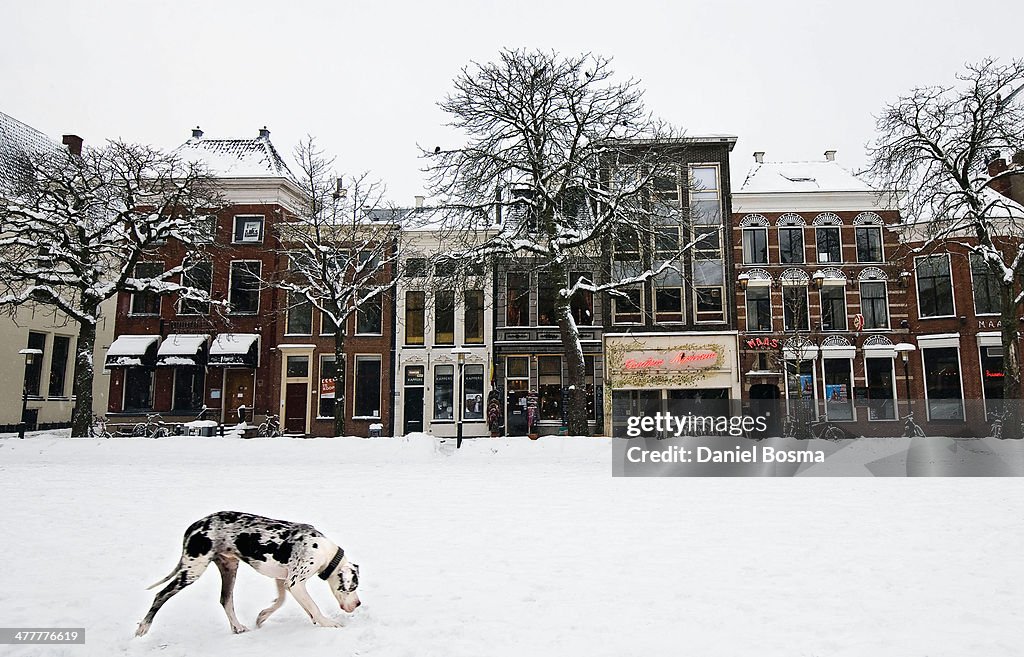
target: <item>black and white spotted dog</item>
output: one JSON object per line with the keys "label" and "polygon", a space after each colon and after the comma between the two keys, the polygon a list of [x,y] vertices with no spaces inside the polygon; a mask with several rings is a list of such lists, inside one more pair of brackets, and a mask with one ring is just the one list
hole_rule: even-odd
{"label": "black and white spotted dog", "polygon": [[246,513],[223,511],[209,515],[192,524],[184,534],[182,555],[175,569],[163,579],[148,588],[154,588],[170,580],[169,584],[157,594],[148,613],[138,626],[136,636],[146,635],[157,612],[172,597],[200,577],[211,561],[218,567],[222,580],[220,601],[225,610],[233,632],[240,633],[248,629],[237,620],[233,605],[233,590],[239,560],[243,561],[265,576],[275,579],[277,584],[277,597],[270,607],[260,612],[256,622],[258,628],[284,603],[286,591],[291,593],[317,626],[340,627],[339,623],[323,615],[305,588],[305,581],[316,575],[326,581],[343,611],[351,613],[361,604],[356,591],[358,584],[358,565],[349,563],[343,550],[312,526],[277,520]]}

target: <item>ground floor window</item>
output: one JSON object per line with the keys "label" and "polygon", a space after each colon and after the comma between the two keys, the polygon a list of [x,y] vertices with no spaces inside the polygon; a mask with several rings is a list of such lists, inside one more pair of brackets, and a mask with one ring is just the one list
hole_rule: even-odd
{"label": "ground floor window", "polygon": [[174,382],[173,410],[190,411],[198,411],[204,406],[205,369],[200,367],[175,367]]}
{"label": "ground floor window", "polygon": [[596,411],[597,413],[595,382],[595,356],[584,356],[585,376],[585,387],[587,402],[587,411],[588,419],[597,420]]}
{"label": "ground floor window", "polygon": [[786,382],[787,410],[791,417],[804,422],[808,422],[816,417],[815,392],[816,383],[814,369],[814,361],[809,359],[789,359],[785,360]]}
{"label": "ground floor window", "polygon": [[454,392],[453,388],[454,376],[454,365],[437,365],[434,369],[434,407],[433,420],[454,420]]}
{"label": "ground floor window", "polygon": [[964,415],[958,349],[954,347],[941,347],[923,349],[924,374],[928,416],[929,420],[964,420]]}
{"label": "ground floor window", "polygon": [[356,356],[355,363],[354,417],[380,418],[381,377],[381,358],[377,356]]}
{"label": "ground floor window", "polygon": [[125,370],[124,397],[124,410],[128,412],[139,411],[153,411],[153,370],[139,367],[130,367]]}
{"label": "ground floor window", "polygon": [[463,418],[467,420],[482,420],[484,416],[484,370],[483,365],[465,365],[463,375],[463,397],[464,401]]}
{"label": "ground floor window", "polygon": [[827,418],[832,421],[849,421],[854,419],[852,395],[852,360],[845,358],[826,358],[823,362],[825,391],[825,410]]}
{"label": "ground floor window", "polygon": [[334,417],[335,413],[335,406],[336,390],[335,379],[337,371],[335,355],[329,356],[322,356],[320,363],[320,382],[318,416],[321,417]]}
{"label": "ground floor window", "polygon": [[538,380],[539,386],[538,391],[539,419],[543,421],[559,421],[563,420],[562,411],[562,376],[561,358],[557,356],[539,356],[538,361]]}
{"label": "ground floor window", "polygon": [[865,359],[866,379],[868,390],[868,404],[869,420],[892,420],[896,418],[895,411],[895,381],[892,358],[876,358]]}
{"label": "ground floor window", "polygon": [[[612,390],[612,400],[613,436],[620,437],[628,437],[627,432],[628,428],[627,424],[629,417],[654,417],[661,409],[661,390]],[[653,430],[644,433],[642,425],[640,428],[642,437],[655,437],[658,433]]]}
{"label": "ground floor window", "polygon": [[1002,346],[981,347],[981,368],[983,392],[985,401],[985,408],[987,413],[1001,414],[1003,405],[1003,391],[1004,371],[1003,350]]}

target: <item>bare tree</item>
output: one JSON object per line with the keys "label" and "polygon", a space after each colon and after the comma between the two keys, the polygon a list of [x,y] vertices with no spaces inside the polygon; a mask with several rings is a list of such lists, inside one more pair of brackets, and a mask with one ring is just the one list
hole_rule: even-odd
{"label": "bare tree", "polygon": [[31,304],[53,307],[79,326],[73,387],[75,403],[72,415],[72,436],[86,436],[91,422],[94,371],[93,356],[101,303],[122,292],[178,293],[187,298],[210,302],[208,293],[175,282],[191,264],[189,257],[179,265],[148,277],[137,277],[136,265],[169,239],[181,240],[194,256],[199,254],[204,218],[222,204],[211,180],[199,164],[186,162],[148,146],[111,142],[101,147],[84,149],[80,155],[62,151],[43,154],[24,154],[20,176],[0,189],[0,305],[12,310]]}
{"label": "bare tree", "polygon": [[345,342],[352,316],[358,321],[380,322],[385,299],[396,285],[399,262],[398,237],[402,213],[386,205],[384,184],[365,173],[353,175],[335,175],[332,158],[326,157],[313,138],[309,138],[296,147],[295,156],[301,170],[299,183],[306,195],[306,208],[295,220],[281,225],[280,240],[288,258],[289,267],[271,283],[289,294],[288,307],[306,304],[319,310],[325,325],[333,329],[335,360],[335,389],[334,430],[336,435],[344,435],[346,366],[345,357]]}
{"label": "bare tree", "polygon": [[[558,327],[568,371],[568,431],[579,436],[588,433],[583,350],[571,306],[574,294],[609,292],[640,283],[674,266],[672,256],[659,263],[639,256],[627,266],[625,258],[609,268],[606,251],[615,239],[651,244],[660,222],[680,220],[682,213],[677,204],[656,193],[659,181],[671,180],[672,191],[676,191],[679,155],[687,144],[675,131],[648,115],[637,80],[615,81],[610,59],[590,54],[566,57],[553,52],[504,50],[494,63],[468,65],[454,81],[455,89],[439,106],[452,117],[450,125],[465,133],[468,141],[462,148],[427,150],[431,188],[437,207],[448,209],[451,260],[467,265],[484,261],[510,268],[539,272],[555,291],[554,322]],[[571,271],[603,271],[603,276],[577,277],[570,279]]]}
{"label": "bare tree", "polygon": [[870,149],[872,171],[887,190],[907,190],[902,197],[904,214],[919,227],[923,245],[913,250],[911,256],[947,244],[958,244],[969,253],[978,255],[999,286],[1000,319],[1004,367],[1003,390],[1005,409],[1003,436],[1022,437],[1020,350],[1018,332],[1024,297],[1019,282],[1024,274],[1024,208],[992,190],[1024,170],[1018,159],[1006,170],[989,174],[987,162],[1002,153],[1017,154],[1024,146],[1024,59],[1005,64],[986,59],[957,75],[958,86],[932,86],[915,88],[886,107],[877,121],[878,137]]}

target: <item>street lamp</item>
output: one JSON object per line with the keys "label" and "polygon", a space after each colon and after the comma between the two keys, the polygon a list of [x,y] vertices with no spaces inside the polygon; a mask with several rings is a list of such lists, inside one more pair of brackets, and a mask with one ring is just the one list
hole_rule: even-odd
{"label": "street lamp", "polygon": [[914,435],[912,415],[912,404],[909,377],[909,363],[910,353],[918,349],[915,345],[908,343],[900,343],[894,346],[894,350],[900,354],[903,363],[905,384],[907,405],[907,420],[905,430],[905,435],[910,436]]}
{"label": "street lamp", "polygon": [[463,407],[464,401],[463,386],[463,373],[466,355],[472,352],[464,347],[456,347],[451,350],[452,355],[456,357],[458,362],[458,374],[457,378],[458,384],[458,400],[456,420],[457,442],[457,449],[461,447],[463,436]]}
{"label": "street lamp", "polygon": [[23,378],[23,402],[21,416],[18,425],[18,433],[20,440],[25,438],[28,394],[27,383],[27,369],[33,362],[36,355],[42,356],[42,350],[35,348],[26,348],[19,350],[19,354],[23,355],[25,359],[25,374]]}

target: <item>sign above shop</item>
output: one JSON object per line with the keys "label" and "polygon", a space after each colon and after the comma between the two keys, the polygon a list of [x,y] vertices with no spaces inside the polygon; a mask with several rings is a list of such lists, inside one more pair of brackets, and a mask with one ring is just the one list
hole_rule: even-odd
{"label": "sign above shop", "polygon": [[622,369],[631,371],[646,370],[662,370],[675,371],[714,368],[718,361],[718,353],[711,349],[696,349],[683,351],[666,351],[644,350],[629,351],[624,354]]}
{"label": "sign above shop", "polygon": [[744,342],[749,349],[764,350],[776,350],[780,348],[782,343],[778,338],[758,337],[748,339]]}

